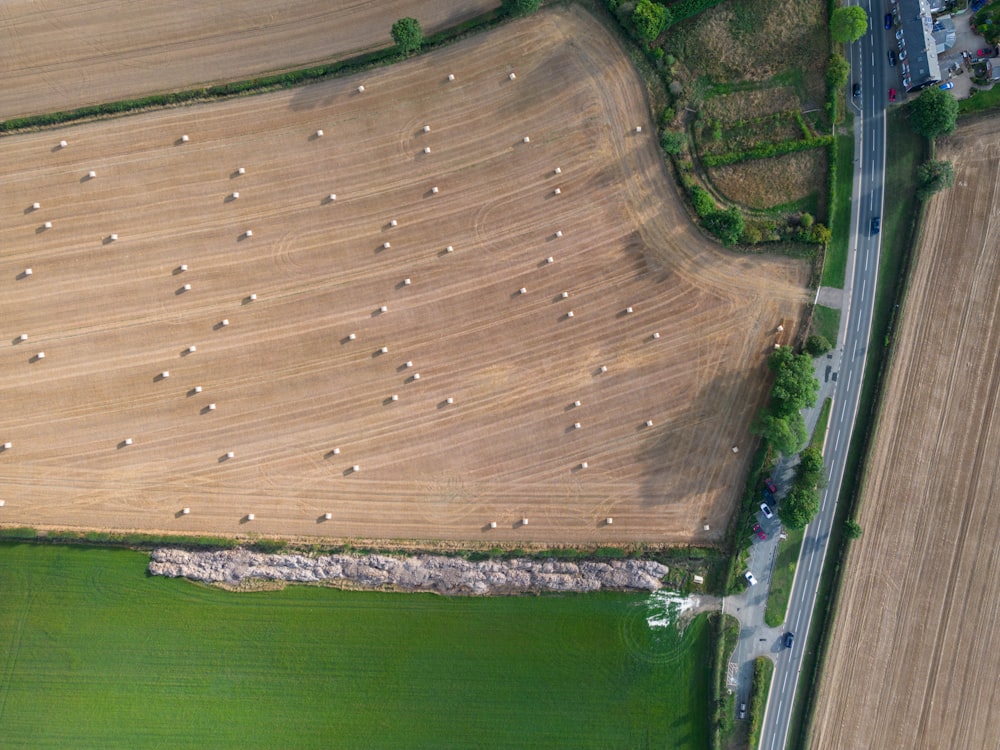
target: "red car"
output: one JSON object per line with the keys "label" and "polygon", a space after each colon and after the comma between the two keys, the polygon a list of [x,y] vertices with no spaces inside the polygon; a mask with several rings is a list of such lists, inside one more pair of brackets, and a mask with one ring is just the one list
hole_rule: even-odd
{"label": "red car", "polygon": [[895,88],[889,88],[888,94],[889,102],[891,103],[896,101],[896,97],[897,93]]}
{"label": "red car", "polygon": [[775,484],[772,479],[769,477],[764,480],[767,488],[772,494],[776,493],[777,489]]}
{"label": "red car", "polygon": [[754,524],[753,529],[756,534],[760,540],[766,540],[767,536],[759,524]]}
{"label": "red car", "polygon": [[977,56],[983,58],[988,57],[992,57],[994,53],[994,48],[984,48],[977,50]]}

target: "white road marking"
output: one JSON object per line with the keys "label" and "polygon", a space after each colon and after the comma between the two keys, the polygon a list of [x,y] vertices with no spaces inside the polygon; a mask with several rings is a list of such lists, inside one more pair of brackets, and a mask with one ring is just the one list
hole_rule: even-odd
{"label": "white road marking", "polygon": [[868,270],[869,260],[869,256],[866,252],[865,256],[864,269],[867,273]]}

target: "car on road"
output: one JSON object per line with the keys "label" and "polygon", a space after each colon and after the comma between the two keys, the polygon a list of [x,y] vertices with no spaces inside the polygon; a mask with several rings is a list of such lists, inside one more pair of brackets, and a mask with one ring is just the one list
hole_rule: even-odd
{"label": "car on road", "polygon": [[754,576],[751,571],[745,571],[744,576],[750,586],[753,586],[757,584],[757,580]]}
{"label": "car on road", "polygon": [[741,703],[739,708],[738,719],[746,719],[747,715],[747,703]]}
{"label": "car on road", "polygon": [[888,50],[888,56],[889,62],[891,66],[895,66],[897,62],[897,55],[895,50]]}
{"label": "car on road", "polygon": [[765,485],[769,492],[776,494],[777,488],[771,477],[767,477],[764,481]]}
{"label": "car on road", "polygon": [[896,101],[897,93],[896,88],[889,88],[888,94],[889,102],[892,103]]}
{"label": "car on road", "polygon": [[954,88],[954,83],[949,81],[950,82],[946,82],[939,85],[939,88],[943,90],[949,90]]}
{"label": "car on road", "polygon": [[767,536],[759,524],[754,524],[753,529],[759,539],[763,541],[767,539]]}
{"label": "car on road", "polygon": [[785,632],[783,639],[783,644],[785,648],[792,648],[794,641],[794,634],[791,632]]}
{"label": "car on road", "polygon": [[858,98],[861,94],[861,87],[860,83],[854,82],[852,89],[853,97]]}
{"label": "car on road", "polygon": [[766,519],[772,519],[774,515],[767,503],[760,503],[760,510],[764,515]]}
{"label": "car on road", "polygon": [[892,16],[891,12],[884,15],[884,26],[885,30],[891,30],[893,23]]}
{"label": "car on road", "polygon": [[874,216],[871,220],[871,235],[877,235],[880,230],[880,216]]}
{"label": "car on road", "polygon": [[977,50],[977,56],[981,58],[992,57],[994,53],[994,48],[990,47]]}

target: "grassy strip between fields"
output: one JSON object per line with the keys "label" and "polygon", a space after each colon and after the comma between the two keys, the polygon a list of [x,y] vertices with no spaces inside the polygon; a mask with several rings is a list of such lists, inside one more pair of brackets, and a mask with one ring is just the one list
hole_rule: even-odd
{"label": "grassy strip between fields", "polygon": [[774,664],[770,659],[762,655],[754,660],[754,673],[751,692],[749,710],[749,720],[750,728],[748,745],[751,750],[755,750],[759,745],[768,694],[774,670]]}
{"label": "grassy strip between fields", "polygon": [[817,304],[813,309],[812,324],[812,333],[821,335],[835,347],[838,345],[838,336],[841,313],[839,309],[831,308]]}
{"label": "grassy strip between fields", "polygon": [[[843,288],[845,281],[847,255],[849,250],[851,207],[853,184],[854,140],[852,135],[837,136],[835,178],[830,203],[831,227],[831,240],[826,248],[820,285],[838,288]],[[835,341],[835,336],[828,340]]]}
{"label": "grassy strip between fields", "polygon": [[[325,64],[205,87],[158,94],[90,105],[67,111],[34,114],[0,121],[0,134],[10,133],[133,113],[138,111],[267,92],[352,74],[402,60],[404,56],[393,46]],[[504,8],[498,8],[426,37],[421,46],[421,52],[426,52],[459,40],[471,33],[491,28],[509,17]]]}
{"label": "grassy strip between fields", "polygon": [[897,307],[903,297],[912,253],[918,239],[922,217],[922,206],[915,196],[916,168],[930,157],[929,142],[914,133],[908,122],[906,111],[899,109],[887,113],[887,147],[885,195],[893,196],[892,202],[885,205],[883,215],[883,240],[870,344],[856,422],[846,463],[843,482],[830,535],[828,550],[818,588],[812,626],[803,653],[801,672],[803,677],[791,716],[788,736],[791,746],[807,746],[819,683],[841,582],[841,571],[848,547],[844,527],[846,521],[852,517],[869,444],[877,417],[878,399],[886,369],[892,333],[895,327]]}
{"label": "grassy strip between fields", "polygon": [[[768,627],[777,627],[784,623],[805,530],[806,529],[785,529],[786,538],[779,543],[770,585],[764,619]],[[810,447],[817,447],[822,450],[832,406],[832,398],[826,398],[823,404],[810,443]]]}
{"label": "grassy strip between fields", "polygon": [[1000,86],[994,85],[990,90],[978,90],[974,89],[971,97],[959,101],[959,115],[966,115],[985,111],[1000,106]]}

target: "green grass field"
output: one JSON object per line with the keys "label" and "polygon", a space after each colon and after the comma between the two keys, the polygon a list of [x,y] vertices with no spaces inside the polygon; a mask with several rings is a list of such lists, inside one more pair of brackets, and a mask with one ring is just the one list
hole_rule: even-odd
{"label": "green grass field", "polygon": [[124,550],[0,543],[0,745],[6,748],[210,747],[339,748],[584,748],[707,748],[712,639],[705,615],[698,617],[681,636],[674,627],[652,628],[646,623],[654,597],[630,594],[480,598],[447,598],[430,595],[347,592],[303,585],[270,592],[236,594],[176,580],[146,576],[147,555]]}
{"label": "green grass field", "polygon": [[837,139],[837,147],[836,182],[831,200],[832,226],[832,238],[826,250],[821,279],[821,285],[842,289],[845,283],[846,267],[850,237],[851,206],[853,185],[854,140],[852,135],[839,135]]}

